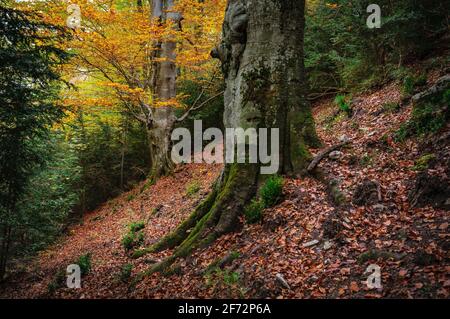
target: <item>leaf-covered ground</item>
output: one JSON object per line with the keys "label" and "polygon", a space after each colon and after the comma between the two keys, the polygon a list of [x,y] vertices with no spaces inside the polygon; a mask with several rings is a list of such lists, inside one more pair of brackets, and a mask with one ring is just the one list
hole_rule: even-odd
{"label": "leaf-covered ground", "polygon": [[[414,168],[420,154],[418,142],[414,140],[397,143],[392,135],[410,115],[412,105],[406,105],[397,110],[386,109],[386,103],[398,103],[401,99],[400,88],[393,83],[376,92],[356,97],[353,118],[336,115],[336,106],[330,101],[319,102],[314,111],[319,134],[325,145],[335,145],[343,134],[351,140],[338,160],[325,159],[319,166],[327,178],[336,180],[350,204],[337,211],[330,200],[325,186],[314,178],[286,178],[283,201],[275,207],[264,211],[264,219],[260,224],[244,225],[238,232],[224,236],[208,248],[197,251],[190,257],[177,264],[177,271],[168,277],[157,273],[132,285],[133,277],[171,252],[149,255],[137,260],[131,259],[120,242],[126,233],[128,223],[145,220],[145,246],[153,243],[179,224],[205,196],[221,169],[219,165],[190,164],[179,167],[173,176],[161,179],[156,185],[140,186],[84,216],[82,223],[72,227],[58,243],[27,263],[1,287],[0,297],[109,298],[220,298],[232,297],[287,298],[381,298],[385,297],[420,298],[448,298],[450,286],[448,211],[427,208],[411,208],[408,202],[408,194],[412,181],[418,173]],[[51,288],[59,271],[87,252],[92,256],[92,269],[82,280],[82,289]],[[382,203],[358,207],[350,203],[355,188],[366,178],[379,182]],[[364,272],[371,263],[381,267],[382,289],[369,289],[365,282],[369,274]],[[125,264],[133,264],[130,279],[121,275]],[[207,266],[227,256],[224,267],[215,268]],[[283,286],[277,276],[284,278],[289,287]]]}

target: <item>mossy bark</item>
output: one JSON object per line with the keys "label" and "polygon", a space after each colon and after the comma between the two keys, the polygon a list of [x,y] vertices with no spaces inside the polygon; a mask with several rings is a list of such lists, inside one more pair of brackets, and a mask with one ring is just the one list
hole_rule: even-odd
{"label": "mossy bark", "polygon": [[[301,0],[229,0],[223,27],[222,43],[213,52],[213,56],[221,60],[226,84],[224,118],[224,127],[229,128],[278,128],[280,133],[278,174],[288,174],[301,172],[305,168],[309,158],[307,146],[316,146],[318,142],[310,107],[306,99],[307,87],[305,78],[303,52],[304,8],[305,2]],[[150,269],[147,273],[166,270],[178,257],[186,257],[195,249],[207,245],[220,236],[235,229],[241,213],[245,206],[256,193],[260,178],[260,164],[227,164],[221,179],[217,184],[213,192],[193,214],[171,234],[149,249],[137,253],[137,258],[146,252],[170,248],[175,248],[173,255]]]}

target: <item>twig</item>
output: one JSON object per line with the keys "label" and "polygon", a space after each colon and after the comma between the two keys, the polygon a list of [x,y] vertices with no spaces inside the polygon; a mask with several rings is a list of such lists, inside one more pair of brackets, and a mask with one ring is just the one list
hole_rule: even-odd
{"label": "twig", "polygon": [[323,150],[312,160],[307,169],[308,173],[312,172],[323,159],[325,157],[330,153],[342,147],[348,143],[349,143],[349,141],[345,141],[340,143],[329,147]]}

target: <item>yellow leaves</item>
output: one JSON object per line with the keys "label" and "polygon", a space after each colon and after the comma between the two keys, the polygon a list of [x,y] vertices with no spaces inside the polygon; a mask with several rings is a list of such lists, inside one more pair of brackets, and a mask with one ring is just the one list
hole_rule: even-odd
{"label": "yellow leaves", "polygon": [[99,84],[101,84],[105,86],[117,89],[124,93],[135,95],[144,94],[145,92],[143,89],[139,88],[132,88],[127,85],[119,83],[113,82],[103,82]]}
{"label": "yellow leaves", "polygon": [[[65,26],[68,15],[66,10],[69,3],[80,5],[81,12],[81,27],[72,31],[73,37],[64,44],[66,49],[78,54],[64,70],[68,79],[77,79],[74,83],[80,89],[76,92],[69,91],[63,99],[65,105],[75,108],[112,107],[125,104],[138,108],[140,103],[144,102],[155,107],[184,107],[181,102],[186,97],[179,95],[170,101],[153,101],[150,81],[153,63],[164,61],[155,54],[156,44],[166,41],[173,41],[177,43],[177,50],[174,60],[181,73],[177,80],[189,79],[197,82],[201,79],[210,79],[212,72],[218,70],[218,63],[210,58],[210,53],[220,40],[221,31],[227,0],[210,0],[202,2],[197,0],[177,0],[173,11],[179,12],[183,15],[182,29],[175,27],[173,20],[162,24],[150,19],[150,7],[147,2],[142,6],[142,10],[137,10],[136,3],[118,0],[55,0],[48,2],[27,2],[23,5],[36,7],[43,13],[43,17],[47,22]],[[84,70],[86,76],[80,77],[80,70]]]}
{"label": "yellow leaves", "polygon": [[168,107],[182,108],[183,106],[179,101],[178,99],[174,98],[172,99],[171,99],[163,101],[158,100],[154,101],[153,105],[155,108]]}
{"label": "yellow leaves", "polygon": [[334,3],[326,3],[326,6],[331,9],[336,9],[338,8],[338,4]]}

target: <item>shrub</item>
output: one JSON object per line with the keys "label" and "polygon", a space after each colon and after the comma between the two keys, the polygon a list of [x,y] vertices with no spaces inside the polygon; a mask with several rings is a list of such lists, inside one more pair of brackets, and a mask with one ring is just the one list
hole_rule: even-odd
{"label": "shrub", "polygon": [[135,237],[134,233],[128,232],[122,239],[122,244],[125,249],[125,250],[129,250],[133,248],[134,247]]}
{"label": "shrub", "polygon": [[133,232],[129,232],[124,236],[122,240],[122,244],[125,249],[126,250],[130,250],[133,248],[142,244],[144,240],[144,233],[141,231],[140,231],[136,233]]}
{"label": "shrub", "polygon": [[76,263],[80,267],[81,275],[85,275],[89,273],[91,269],[91,255],[90,253],[86,253],[88,254],[81,255],[78,259]]}
{"label": "shrub", "polygon": [[[67,278],[65,269],[59,269],[53,277],[47,286],[48,293],[53,294],[56,290],[65,286],[66,282],[66,278]],[[82,276],[86,275],[90,272],[91,268],[91,253],[85,253],[87,254],[81,255],[76,261],[72,262],[80,267],[80,272]]]}
{"label": "shrub", "polygon": [[238,283],[240,279],[240,277],[239,273],[232,271],[234,272],[227,271],[223,271],[223,280],[225,284],[230,286],[234,285]]}
{"label": "shrub", "polygon": [[279,176],[271,176],[261,188],[260,193],[263,205],[266,208],[274,206],[278,203],[281,198],[282,194],[283,186],[283,178]]}
{"label": "shrub", "polygon": [[420,107],[415,107],[413,111],[411,124],[411,128],[417,135],[421,136],[426,135],[430,133],[435,133],[443,127],[445,123],[445,118],[443,113],[439,112],[436,105],[431,103],[427,103]]}
{"label": "shrub", "polygon": [[142,221],[137,221],[139,222],[134,222],[129,225],[129,229],[128,233],[123,236],[122,240],[122,244],[125,250],[130,250],[133,248],[142,244],[144,240],[144,232],[142,231],[145,227],[145,223]]}
{"label": "shrub", "polygon": [[450,90],[446,90],[445,92],[429,97],[415,105],[412,112],[411,118],[408,122],[404,123],[396,133],[396,138],[398,141],[402,141],[409,137],[416,136],[422,137],[431,134],[437,133],[447,123],[450,116],[449,108],[450,96]]}
{"label": "shrub", "polygon": [[190,183],[189,183],[186,188],[186,193],[188,196],[192,196],[197,193],[200,189],[201,188],[199,183],[198,181],[194,181]]}
{"label": "shrub", "polygon": [[252,202],[245,208],[244,213],[245,218],[247,222],[247,223],[252,224],[257,222],[261,220],[262,219],[263,211],[263,207],[264,209],[262,202],[257,200],[252,200]]}
{"label": "shrub", "polygon": [[126,263],[128,264],[124,264],[121,268],[120,275],[120,280],[126,282],[131,276],[131,274],[133,266],[132,264]]}
{"label": "shrub", "polygon": [[137,232],[145,228],[145,222],[143,221],[138,221],[130,224],[129,227],[130,232]]}
{"label": "shrub", "polygon": [[414,92],[414,81],[412,77],[410,76],[406,76],[403,82],[403,87],[402,89],[404,94],[407,95],[412,95]]}
{"label": "shrub", "polygon": [[411,119],[406,123],[404,123],[396,133],[396,138],[398,141],[402,141],[409,137],[413,136],[417,136],[421,137],[429,134],[433,134],[439,131],[445,124],[447,120],[447,115],[439,110],[437,105],[430,103],[426,103],[421,105],[416,106],[413,110]]}
{"label": "shrub", "polygon": [[349,118],[352,114],[352,110],[349,100],[348,102],[349,98],[345,95],[337,95],[334,101],[341,111],[346,113]]}
{"label": "shrub", "polygon": [[403,93],[406,95],[413,95],[418,87],[424,86],[427,82],[427,76],[423,74],[418,76],[414,76],[410,75],[405,77],[403,81]]}

